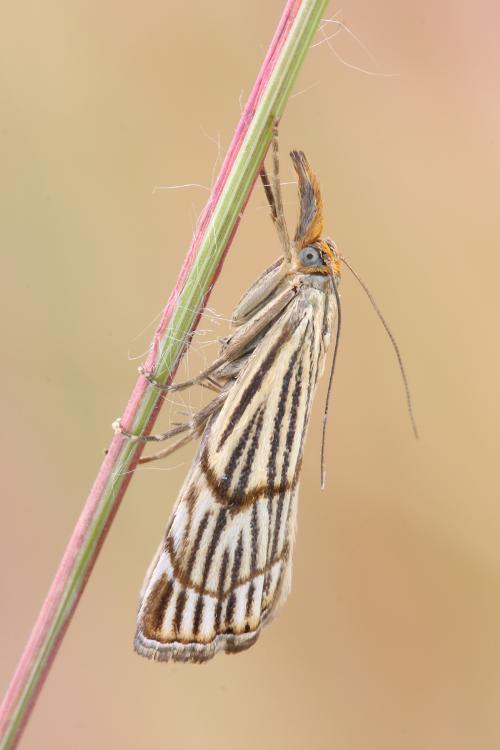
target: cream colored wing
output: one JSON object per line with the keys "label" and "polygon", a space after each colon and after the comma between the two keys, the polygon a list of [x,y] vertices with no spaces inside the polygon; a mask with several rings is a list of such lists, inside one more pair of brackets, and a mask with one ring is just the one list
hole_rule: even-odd
{"label": "cream colored wing", "polygon": [[205,661],[221,650],[232,652],[244,649],[255,642],[262,626],[288,594],[291,576],[291,556],[295,533],[298,483],[305,435],[307,429],[315,387],[324,359],[326,315],[323,293],[309,290],[307,297],[300,292],[259,344],[233,386],[221,410],[208,425],[168,526],[165,538],[146,580],[141,599],[135,645],[139,653],[158,660]]}

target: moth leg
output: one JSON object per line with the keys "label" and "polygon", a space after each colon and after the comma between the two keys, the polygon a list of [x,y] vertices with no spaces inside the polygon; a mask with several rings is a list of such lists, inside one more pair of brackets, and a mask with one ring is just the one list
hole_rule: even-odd
{"label": "moth leg", "polygon": [[277,318],[294,297],[297,291],[294,286],[290,285],[277,295],[263,308],[257,311],[255,315],[243,325],[224,342],[222,352],[209,367],[202,371],[195,377],[179,383],[165,385],[157,382],[151,374],[140,367],[140,371],[150,384],[162,391],[174,392],[183,390],[192,386],[208,381],[209,376],[213,375],[217,376],[217,372],[225,367],[228,363],[237,359],[243,355],[248,348],[273,320]]}
{"label": "moth leg", "polygon": [[173,453],[178,449],[197,437],[201,434],[208,420],[207,416],[207,420],[194,429],[189,431],[189,433],[168,447],[156,453],[140,458],[138,462],[139,464],[143,464],[158,460],[165,458]]}
{"label": "moth leg", "polygon": [[167,440],[184,432],[194,433],[189,439],[192,439],[198,430],[204,427],[209,417],[221,408],[227,395],[228,390],[223,390],[211,401],[204,407],[194,414],[189,421],[177,425],[165,432],[156,434],[144,435],[135,435],[125,430],[121,427],[119,418],[113,424],[113,428],[115,433],[127,438],[133,442],[158,442]]}
{"label": "moth leg", "polygon": [[291,261],[290,242],[285,217],[282,198],[279,165],[278,129],[276,120],[273,126],[272,149],[272,161],[273,167],[271,181],[269,179],[264,166],[261,167],[260,174],[264,188],[270,207],[272,220],[276,228],[283,248],[284,256],[287,261]]}
{"label": "moth leg", "polygon": [[276,226],[277,221],[278,213],[272,185],[266,169],[264,164],[262,164],[259,173],[265,193],[269,206],[273,222]]}
{"label": "moth leg", "polygon": [[176,450],[189,442],[196,437],[198,433],[191,432],[186,436],[185,436],[172,445],[165,449],[149,456],[141,457],[138,462],[139,464],[143,464],[151,462],[156,460],[160,460],[172,454]]}
{"label": "moth leg", "polygon": [[161,391],[168,392],[174,392],[184,390],[194,385],[201,385],[212,390],[220,391],[220,386],[217,381],[210,377],[213,372],[225,364],[228,360],[224,357],[219,357],[207,368],[194,377],[185,381],[173,384],[163,384],[156,380],[151,373],[150,373],[140,366],[139,371],[152,386]]}
{"label": "moth leg", "polygon": [[215,378],[211,376],[208,376],[205,381],[200,384],[201,386],[216,392],[220,392],[223,388],[223,385]]}

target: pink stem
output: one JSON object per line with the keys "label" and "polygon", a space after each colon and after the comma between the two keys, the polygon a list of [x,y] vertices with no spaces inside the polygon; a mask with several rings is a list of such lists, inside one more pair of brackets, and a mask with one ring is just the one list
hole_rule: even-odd
{"label": "pink stem", "polygon": [[[99,508],[105,490],[116,467],[123,439],[117,435],[113,440],[84,506],[14,675],[0,709],[0,739],[5,736],[21,696],[29,682],[32,669],[39,657],[70,578],[92,522]],[[199,222],[197,230],[182,266],[175,286],[168,300],[159,325],[145,366],[147,370],[154,370],[161,339],[167,327],[176,302],[188,276],[203,236],[256,110],[257,105],[274,69],[276,61],[285,42],[301,4],[301,0],[288,0],[266,56],[236,130],[217,179]],[[88,562],[85,577],[76,596],[66,612],[65,619],[47,656],[40,675],[33,689],[19,727],[9,747],[16,747],[71,619],[114,517],[123,497],[142,450],[142,444],[138,443],[137,450],[126,477],[123,482]],[[139,377],[121,420],[125,429],[133,423],[145,393],[147,382],[143,377]],[[237,221],[213,278],[214,283],[237,227]],[[146,429],[151,430],[162,403],[159,399]],[[193,331],[198,323],[199,315],[193,325]]]}

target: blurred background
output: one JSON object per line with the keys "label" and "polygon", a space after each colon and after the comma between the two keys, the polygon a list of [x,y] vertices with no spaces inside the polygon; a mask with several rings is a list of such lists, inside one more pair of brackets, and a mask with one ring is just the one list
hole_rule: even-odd
{"label": "blurred background", "polygon": [[[499,243],[500,131],[498,3],[437,0],[432,4],[350,0],[327,11],[348,28],[326,24],[325,33],[336,37],[311,49],[281,126],[282,181],[294,180],[287,151],[302,147],[320,176],[329,232],[370,287],[399,341],[410,379],[421,440],[413,440],[397,365],[386,335],[359,287],[345,271],[342,286],[344,325],[329,428],[327,491],[319,490],[319,451],[324,384],[318,394],[303,466],[293,591],[287,604],[253,649],[235,657],[220,656],[206,666],[153,664],[133,654],[132,647],[138,592],[192,456],[193,448],[136,472],[25,734],[22,748],[239,748],[461,749],[500,747],[500,661],[499,324]],[[282,0],[243,3],[114,2],[27,2],[5,6],[0,34],[1,98],[0,144],[2,291],[3,490],[0,541],[0,690],[6,688],[111,436],[111,423],[123,409],[208,193],[202,187],[160,191],[157,187],[212,182],[282,11]],[[213,341],[228,331],[226,319],[242,292],[280,252],[260,188],[254,192],[192,348],[179,374],[193,374],[213,355]],[[158,427],[201,402],[197,391],[164,407]],[[296,186],[283,187],[291,223],[296,215]]]}

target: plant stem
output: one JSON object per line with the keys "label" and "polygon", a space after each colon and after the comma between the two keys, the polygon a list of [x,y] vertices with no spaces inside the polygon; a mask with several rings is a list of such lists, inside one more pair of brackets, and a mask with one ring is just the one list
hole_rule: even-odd
{"label": "plant stem", "polygon": [[[292,87],[328,0],[288,0],[272,41],[241,118],[213,189],[155,335],[145,368],[163,383],[173,377],[219,272],[271,139],[273,121],[281,116]],[[0,750],[15,748],[58,649],[139,458],[144,444],[131,442],[118,435],[113,440],[75,528],[6,695],[0,711]],[[162,395],[141,376],[135,386],[121,421],[123,428],[137,434],[150,432],[163,401]]]}

